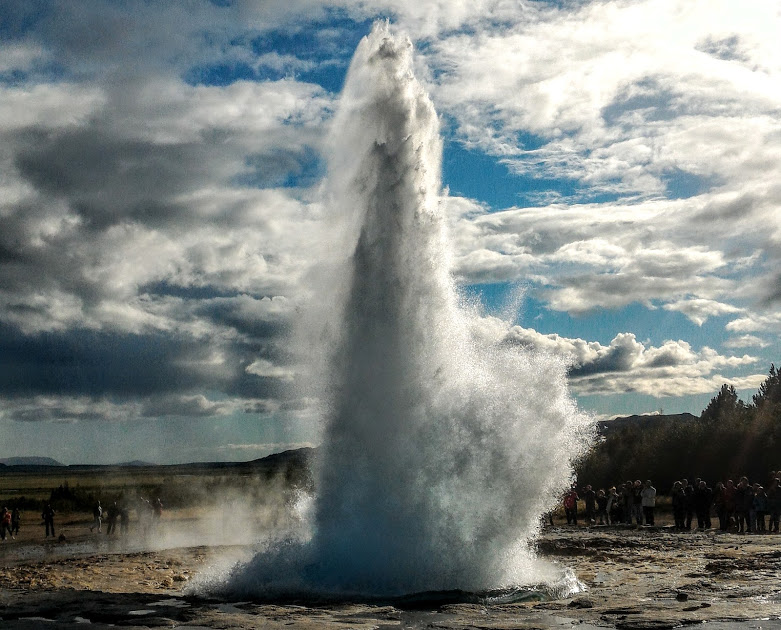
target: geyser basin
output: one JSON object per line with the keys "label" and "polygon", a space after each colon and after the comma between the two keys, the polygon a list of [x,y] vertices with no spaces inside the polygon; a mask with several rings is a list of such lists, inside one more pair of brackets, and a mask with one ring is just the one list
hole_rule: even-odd
{"label": "geyser basin", "polygon": [[226,588],[234,593],[261,595],[285,594],[395,596],[411,593],[458,590],[475,593],[565,579],[562,574],[536,560],[527,546],[538,530],[540,514],[551,508],[571,477],[572,462],[587,446],[591,421],[578,412],[567,391],[564,361],[507,345],[495,332],[499,324],[461,306],[450,272],[451,249],[446,234],[440,178],[441,147],[438,120],[431,101],[412,74],[412,46],[407,39],[392,35],[387,24],[380,24],[357,46],[334,123],[328,205],[343,228],[344,262],[317,299],[327,343],[320,396],[324,402],[324,437],[319,459],[317,494],[310,538],[267,551],[233,574]]}

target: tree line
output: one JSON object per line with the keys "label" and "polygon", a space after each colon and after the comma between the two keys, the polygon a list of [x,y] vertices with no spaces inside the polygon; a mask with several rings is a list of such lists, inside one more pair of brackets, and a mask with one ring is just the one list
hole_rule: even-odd
{"label": "tree line", "polygon": [[579,482],[605,488],[634,479],[652,479],[659,491],[666,493],[676,480],[701,478],[713,483],[718,480],[737,479],[744,475],[761,483],[765,482],[770,471],[781,471],[781,372],[772,364],[767,377],[749,403],[742,401],[733,386],[724,384],[700,415],[687,423],[660,417],[651,428],[627,425],[606,434],[576,467]]}

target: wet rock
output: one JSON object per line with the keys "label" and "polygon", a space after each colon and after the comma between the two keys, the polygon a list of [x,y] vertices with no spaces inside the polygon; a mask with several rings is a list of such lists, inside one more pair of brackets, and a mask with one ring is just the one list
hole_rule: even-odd
{"label": "wet rock", "polygon": [[615,626],[620,630],[672,630],[680,625],[679,620],[667,619],[635,619],[616,620]]}

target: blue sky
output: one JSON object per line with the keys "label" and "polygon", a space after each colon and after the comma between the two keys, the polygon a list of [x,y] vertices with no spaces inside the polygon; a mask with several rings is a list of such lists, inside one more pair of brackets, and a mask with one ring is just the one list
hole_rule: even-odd
{"label": "blue sky", "polygon": [[482,299],[486,326],[503,341],[559,354],[571,361],[570,388],[582,408],[601,417],[660,411],[699,413],[726,381],[748,400],[781,355],[781,274],[781,60],[777,43],[781,14],[774,3],[666,0],[583,2],[318,1],[36,2],[10,0],[0,5],[0,434],[0,457],[48,455],[64,462],[243,460],[319,441],[317,405],[303,394],[289,339],[327,232],[322,194],[328,175],[329,130],[352,53],[376,19],[386,19],[415,44],[415,74],[428,91],[441,119],[443,203],[453,246],[453,275],[466,296]]}

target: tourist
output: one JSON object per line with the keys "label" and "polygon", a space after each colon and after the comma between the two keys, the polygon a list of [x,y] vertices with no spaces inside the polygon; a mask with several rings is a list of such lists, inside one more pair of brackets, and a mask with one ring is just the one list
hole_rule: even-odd
{"label": "tourist", "polygon": [[622,522],[622,503],[621,498],[615,486],[610,488],[608,495],[607,510],[609,519],[608,524],[617,524]]}
{"label": "tourist", "polygon": [[779,516],[781,516],[781,490],[778,478],[773,478],[767,491],[767,506],[769,517],[768,531],[776,533],[779,533]]}
{"label": "tourist", "polygon": [[767,513],[768,499],[765,489],[761,486],[758,486],[755,492],[753,502],[753,514],[752,525],[755,532],[760,533],[766,533],[765,521],[765,517]]}
{"label": "tourist", "polygon": [[736,503],[737,499],[736,494],[736,487],[734,482],[732,479],[728,479],[724,491],[724,502],[728,527],[730,529],[737,524],[736,517]]}
{"label": "tourist", "polygon": [[51,534],[52,537],[55,537],[54,519],[55,513],[50,503],[47,503],[41,515],[44,522],[46,534],[44,535],[47,537]]}
{"label": "tourist", "polygon": [[674,485],[671,491],[673,512],[674,518],[675,528],[680,529],[685,529],[686,499],[685,493],[683,487],[682,481],[675,481]]}
{"label": "tourist", "polygon": [[8,507],[3,507],[0,513],[0,539],[4,542],[6,539],[6,534],[11,535],[12,539],[14,538],[12,533],[11,522],[11,512],[6,508]]}
{"label": "tourist", "polygon": [[91,533],[95,528],[100,534],[101,530],[103,512],[102,507],[99,500],[98,500],[93,508],[93,523],[90,527]]}
{"label": "tourist", "polygon": [[694,487],[689,484],[687,479],[685,477],[681,482],[685,498],[684,506],[685,512],[685,529],[690,530],[694,514]]}
{"label": "tourist", "polygon": [[588,525],[594,525],[596,509],[596,494],[591,485],[585,485],[583,500],[585,504],[585,518]]}
{"label": "tourist", "polygon": [[576,490],[576,486],[573,484],[570,489],[566,494],[563,501],[567,523],[568,524],[577,525],[577,504],[579,497]]}
{"label": "tourist", "polygon": [[624,520],[625,524],[630,525],[632,524],[633,508],[633,484],[631,480],[625,483],[623,492],[624,506]]}
{"label": "tourist", "polygon": [[604,489],[600,489],[597,493],[596,499],[598,523],[600,525],[610,524],[607,507],[608,502],[608,498]]}
{"label": "tourist", "polygon": [[116,525],[117,520],[119,516],[119,509],[118,505],[115,500],[112,505],[108,508],[106,516],[107,527],[106,534],[109,535],[115,533]]}
{"label": "tourist", "polygon": [[642,497],[643,486],[641,480],[636,480],[632,487],[632,516],[637,526],[641,526],[643,522]]}
{"label": "tourist", "polygon": [[657,492],[651,481],[647,480],[643,486],[641,493],[641,504],[644,517],[645,525],[651,526],[655,526],[654,515]]}
{"label": "tourist", "polygon": [[725,485],[720,481],[716,483],[713,492],[713,503],[719,522],[719,531],[727,531],[729,521],[726,500],[726,496]]}
{"label": "tourist", "polygon": [[712,496],[712,489],[708,487],[704,480],[699,480],[693,494],[693,503],[697,518],[698,529],[702,530],[709,529],[711,525],[710,516],[710,512],[713,499]]}
{"label": "tourist", "polygon": [[12,537],[18,535],[20,527],[21,513],[19,507],[14,507],[11,514],[11,529]]}
{"label": "tourist", "polygon": [[738,533],[747,533],[751,531],[751,527],[749,515],[750,510],[753,503],[753,491],[748,482],[748,478],[743,476],[736,487],[735,492],[735,516]]}

